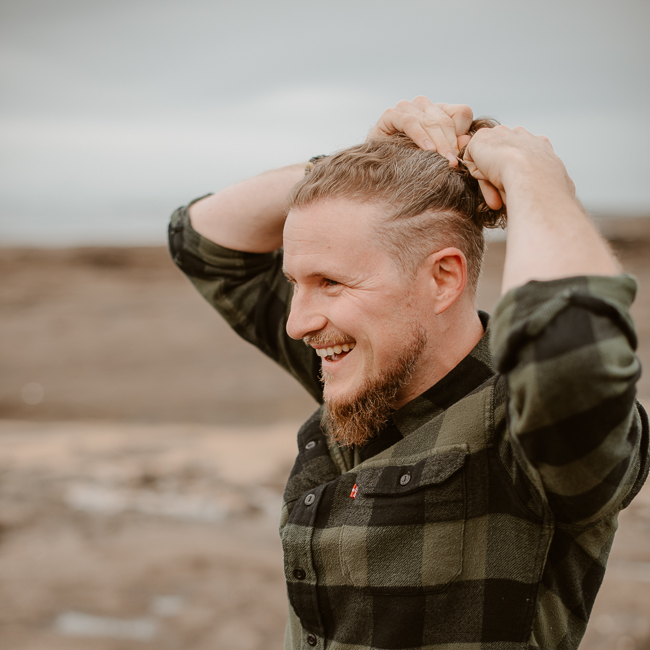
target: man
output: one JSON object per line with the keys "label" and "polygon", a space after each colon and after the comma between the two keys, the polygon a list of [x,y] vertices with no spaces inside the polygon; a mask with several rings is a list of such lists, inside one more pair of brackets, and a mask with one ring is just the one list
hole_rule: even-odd
{"label": "man", "polygon": [[[634,396],[640,366],[633,352],[635,335],[628,310],[635,293],[635,280],[625,275],[575,198],[573,184],[547,140],[522,130],[473,122],[469,107],[431,103],[421,96],[384,113],[366,143],[310,164],[303,179],[303,165],[273,171],[196,202],[174,213],[169,236],[174,259],[237,332],[285,367],[324,405],[299,431],[297,459],[284,495],[281,530],[290,607],[285,647],[357,650],[411,648],[572,649],[579,645],[602,577],[619,513],[638,492],[648,472],[648,423]],[[491,321],[475,309],[474,297],[483,249],[482,228],[502,222],[506,203],[509,223],[502,298]]]}

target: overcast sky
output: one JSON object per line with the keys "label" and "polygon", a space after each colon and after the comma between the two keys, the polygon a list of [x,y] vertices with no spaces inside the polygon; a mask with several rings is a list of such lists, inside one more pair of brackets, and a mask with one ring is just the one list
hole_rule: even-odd
{"label": "overcast sky", "polygon": [[269,168],[306,159],[360,141],[385,108],[423,93],[433,100],[470,104],[477,115],[490,115],[513,127],[518,124],[548,136],[566,163],[584,203],[590,210],[624,214],[650,212],[650,184],[647,179],[650,88],[650,2],[646,0],[544,0],[463,0],[443,2],[436,0],[329,0],[317,3],[304,0],[178,0],[0,0],[0,237],[4,243],[162,243],[169,212],[189,199]]}

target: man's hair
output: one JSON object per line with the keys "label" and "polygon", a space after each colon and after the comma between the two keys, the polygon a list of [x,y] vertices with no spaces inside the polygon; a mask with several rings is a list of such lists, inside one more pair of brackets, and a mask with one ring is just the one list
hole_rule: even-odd
{"label": "man's hair", "polygon": [[[422,150],[407,137],[399,134],[382,139],[373,140],[345,149],[320,160],[294,188],[289,198],[289,209],[299,208],[318,201],[340,199],[379,204],[386,211],[376,230],[379,241],[386,246],[406,273],[414,276],[423,261],[430,253],[451,246],[461,249],[467,260],[468,287],[475,292],[480,274],[485,245],[483,228],[505,227],[506,217],[505,208],[494,212],[485,203],[477,182],[461,163],[458,168],[451,167],[448,160],[435,152]],[[479,128],[491,128],[498,123],[488,118],[472,122],[469,134],[473,135]]]}

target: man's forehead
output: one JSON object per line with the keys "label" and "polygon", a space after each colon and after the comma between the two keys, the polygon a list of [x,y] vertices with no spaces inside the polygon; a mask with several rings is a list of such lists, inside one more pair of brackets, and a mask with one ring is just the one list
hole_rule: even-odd
{"label": "man's forehead", "polygon": [[334,273],[354,279],[373,274],[386,263],[386,253],[374,236],[374,225],[381,207],[375,204],[340,199],[314,203],[292,209],[287,218],[284,231],[284,268],[288,277],[303,278],[314,276],[332,277]]}
{"label": "man's forehead", "polygon": [[310,238],[310,235],[320,235],[330,233],[340,236],[362,235],[368,237],[378,222],[385,217],[387,210],[386,206],[378,202],[362,201],[341,198],[318,201],[291,209],[287,217],[284,232],[285,240],[297,237]]}

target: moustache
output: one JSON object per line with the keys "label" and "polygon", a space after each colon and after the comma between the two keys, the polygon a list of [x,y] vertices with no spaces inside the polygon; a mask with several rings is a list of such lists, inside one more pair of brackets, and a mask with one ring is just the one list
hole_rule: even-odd
{"label": "moustache", "polygon": [[313,335],[308,335],[303,338],[304,344],[311,347],[315,346],[319,347],[324,346],[332,347],[335,345],[341,345],[355,343],[355,340],[342,334],[335,332],[320,332]]}

